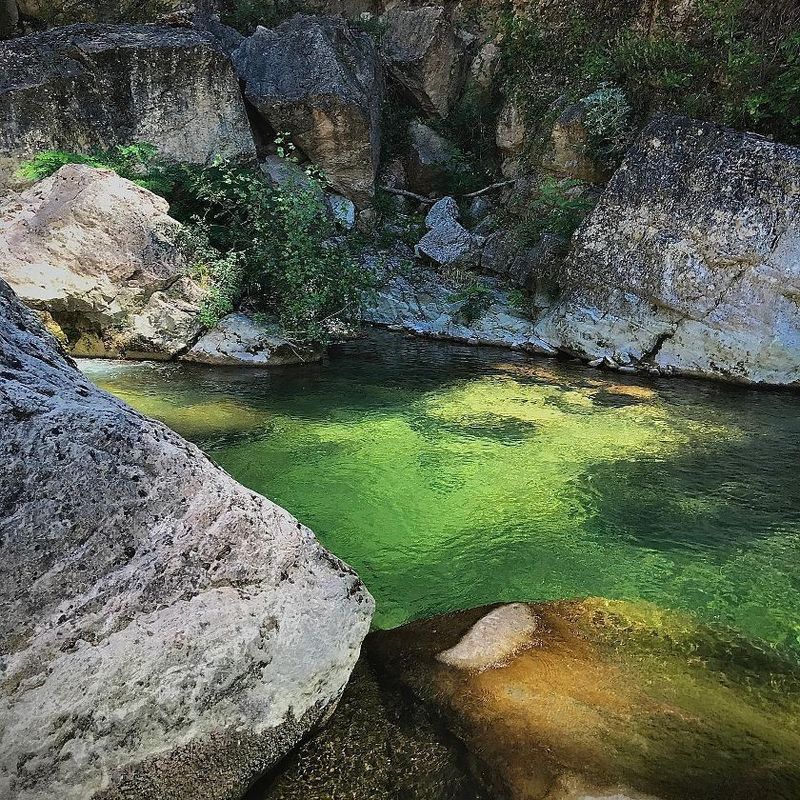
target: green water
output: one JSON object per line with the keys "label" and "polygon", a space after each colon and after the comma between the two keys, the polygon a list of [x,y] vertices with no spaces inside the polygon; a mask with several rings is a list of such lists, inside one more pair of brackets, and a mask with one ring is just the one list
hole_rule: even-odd
{"label": "green water", "polygon": [[614,599],[644,600],[693,613],[705,622],[721,623],[780,646],[800,651],[800,395],[681,380],[634,381],[552,361],[534,360],[503,351],[436,344],[386,334],[343,346],[323,365],[272,371],[89,361],[81,366],[94,381],[197,443],[239,481],[275,500],[312,528],[326,545],[356,568],[377,600],[376,626],[391,627],[417,617],[504,600],[544,600],[596,595]]}

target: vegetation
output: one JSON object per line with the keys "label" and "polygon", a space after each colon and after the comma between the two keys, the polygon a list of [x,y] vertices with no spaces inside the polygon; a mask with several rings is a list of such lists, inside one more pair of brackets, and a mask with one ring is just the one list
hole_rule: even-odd
{"label": "vegetation", "polygon": [[473,279],[465,284],[462,288],[451,296],[450,301],[460,303],[459,315],[466,325],[472,324],[482,316],[492,303],[492,293],[488,286],[481,281]]}
{"label": "vegetation", "polygon": [[[211,326],[241,303],[276,320],[290,335],[303,340],[327,341],[341,323],[358,317],[365,292],[370,287],[370,276],[359,264],[324,208],[321,179],[310,170],[300,180],[277,187],[268,185],[259,171],[222,160],[209,167],[169,164],[158,159],[150,145],[134,145],[88,156],[61,152],[43,152],[22,167],[23,176],[32,180],[45,177],[67,163],[83,163],[110,168],[165,197],[171,204],[170,213],[187,226],[179,241],[195,276],[208,291],[202,311],[204,323]],[[277,143],[290,158],[292,149],[284,136]]]}
{"label": "vegetation", "polygon": [[222,21],[248,35],[253,33],[257,26],[274,27],[295,13],[303,10],[303,4],[298,0],[224,0],[223,5]]}
{"label": "vegetation", "polygon": [[572,236],[594,205],[594,201],[584,193],[584,186],[578,181],[568,179],[560,181],[551,177],[543,180],[539,188],[538,195],[530,204],[525,215],[517,226],[517,233],[520,243],[525,246],[533,246],[539,242],[543,234],[548,233],[554,234],[563,240],[565,249]]}

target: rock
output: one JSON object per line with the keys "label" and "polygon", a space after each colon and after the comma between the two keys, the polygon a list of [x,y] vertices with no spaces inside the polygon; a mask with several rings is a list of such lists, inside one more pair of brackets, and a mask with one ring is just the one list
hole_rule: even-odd
{"label": "rock", "polygon": [[268,367],[304,363],[320,360],[324,352],[320,346],[296,344],[280,334],[260,325],[251,318],[241,313],[233,313],[223,318],[214,329],[205,334],[180,359],[185,361],[228,366],[253,366]]}
{"label": "rock", "polygon": [[708,629],[691,618],[645,604],[592,600],[486,607],[415,622],[393,630],[374,632],[367,640],[366,654],[380,680],[407,690],[464,743],[478,783],[494,797],[516,799],[581,800],[623,798],[676,800],[745,799],[764,796],[792,798],[800,792],[800,768],[795,757],[800,740],[794,717],[800,692],[800,671],[792,657],[720,629]]}
{"label": "rock", "polygon": [[419,120],[412,120],[408,130],[409,146],[405,157],[404,166],[409,189],[422,195],[433,196],[446,192],[453,177],[461,169],[454,159],[455,151],[454,145],[445,139]]}
{"label": "rock", "polygon": [[382,75],[377,52],[371,38],[337,17],[311,17],[298,14],[272,30],[260,27],[233,52],[233,59],[244,85],[246,97],[273,131],[290,133],[294,142],[324,172],[334,189],[364,206],[373,195],[380,152],[380,110],[382,99]]}
{"label": "rock", "polygon": [[425,256],[440,266],[448,266],[458,264],[464,264],[476,261],[478,256],[476,243],[472,235],[455,220],[449,217],[445,217],[426,233],[416,246],[416,256]]}
{"label": "rock", "polygon": [[140,0],[133,6],[126,0],[105,0],[101,3],[94,0],[71,0],[67,3],[63,0],[17,0],[20,12],[28,18],[43,26],[61,26],[81,22],[151,22],[162,16],[168,16],[192,5],[185,0]]}
{"label": "rock", "polygon": [[248,158],[254,156],[254,144],[236,76],[227,55],[219,48],[211,35],[193,30],[151,25],[99,25],[79,24],[0,43],[0,118],[6,121],[0,130],[0,185],[8,183],[20,162],[47,149],[87,152],[119,144],[148,143],[156,146],[162,156],[192,163],[206,163],[216,156]]}
{"label": "rock", "polygon": [[344,196],[333,193],[326,193],[325,198],[326,205],[333,218],[340,226],[346,230],[352,230],[355,225],[356,219],[356,208],[353,202]]}
{"label": "rock", "polygon": [[479,49],[470,66],[468,79],[469,84],[485,91],[490,90],[494,83],[500,68],[502,60],[502,51],[496,42],[488,42]]}
{"label": "rock", "polygon": [[0,490],[0,646],[3,680],[0,691],[0,795],[18,800],[154,798],[232,800],[241,796],[256,776],[271,767],[331,711],[340,696],[370,624],[373,602],[354,572],[320,546],[312,533],[281,508],[241,486],[171,430],[138,414],[87,381],[0,280],[0,457],[4,466]]}
{"label": "rock", "polygon": [[453,222],[458,222],[460,214],[457,202],[451,197],[447,196],[439,200],[433,204],[425,218],[425,225],[430,230],[442,224]]}
{"label": "rock", "polygon": [[486,307],[477,319],[467,322],[462,315],[463,302],[458,298],[463,287],[431,270],[417,267],[410,274],[403,259],[380,259],[376,270],[380,284],[373,303],[364,313],[364,320],[370,323],[407,331],[417,335],[475,344],[510,347],[544,355],[555,355],[556,351],[537,335],[535,323],[512,307],[508,292],[489,281],[487,286],[491,292]]}
{"label": "rock", "polygon": [[553,126],[550,138],[550,145],[543,156],[542,163],[543,168],[557,175],[592,184],[604,182],[607,177],[606,170],[591,157],[589,145],[589,134],[585,124],[587,108],[581,101],[567,107],[559,116]]}
{"label": "rock", "polygon": [[0,0],[0,39],[6,39],[20,34],[18,8],[16,0]]}
{"label": "rock", "polygon": [[565,300],[541,323],[544,337],[569,351],[591,358],[629,353],[634,362],[675,372],[749,383],[796,384],[800,379],[800,150],[708,123],[667,116],[656,119],[646,128],[611,181],[596,208],[578,232],[563,273]]}
{"label": "rock", "polygon": [[468,53],[473,38],[454,26],[446,9],[440,6],[424,6],[416,8],[394,7],[382,17],[387,27],[382,40],[382,50],[394,80],[404,88],[422,111],[446,118],[464,83]]}
{"label": "rock", "polygon": [[397,800],[403,798],[418,800],[488,800],[467,768],[457,743],[399,690],[388,683],[379,684],[366,659],[361,658],[333,717],[321,732],[299,747],[272,779],[250,795],[255,800],[331,800],[335,798],[362,798],[366,800]]}
{"label": "rock", "polygon": [[168,215],[167,201],[108,170],[81,165],[65,165],[52,176],[0,202],[0,274],[29,306],[48,314],[53,325],[61,332],[73,355],[84,356],[168,358],[188,347],[200,332],[201,290],[185,277],[186,268],[173,241],[179,224]]}
{"label": "rock", "polygon": [[514,286],[544,297],[555,293],[554,278],[556,268],[563,256],[564,242],[558,235],[544,234],[534,246],[521,245],[514,231],[501,229],[488,236],[481,254],[481,270],[499,276]]}
{"label": "rock", "polygon": [[318,196],[321,201],[323,198],[323,192],[319,183],[313,179],[304,168],[294,161],[275,155],[268,155],[260,164],[261,170],[273,187],[312,192]]}
{"label": "rock", "polygon": [[527,128],[522,110],[516,102],[509,100],[503,106],[498,116],[496,132],[496,146],[505,159],[518,157],[523,150],[527,134]]}

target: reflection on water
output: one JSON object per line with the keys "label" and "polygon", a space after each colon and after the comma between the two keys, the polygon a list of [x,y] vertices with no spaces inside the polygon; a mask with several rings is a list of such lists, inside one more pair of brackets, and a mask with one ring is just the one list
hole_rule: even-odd
{"label": "reflection on water", "polygon": [[412,618],[504,600],[541,600],[588,596],[651,601],[792,649],[800,647],[800,491],[796,477],[800,453],[800,395],[670,379],[643,383],[551,361],[533,360],[498,350],[467,348],[383,335],[342,346],[326,364],[268,372],[161,364],[82,363],[93,380],[197,443],[237,479],[281,504],[311,527],[328,547],[354,566],[378,600],[377,627],[392,627]]}

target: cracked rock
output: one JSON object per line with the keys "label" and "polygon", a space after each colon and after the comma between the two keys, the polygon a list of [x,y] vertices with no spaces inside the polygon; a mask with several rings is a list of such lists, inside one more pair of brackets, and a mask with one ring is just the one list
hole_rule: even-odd
{"label": "cracked rock", "polygon": [[612,179],[597,206],[573,239],[573,249],[561,273],[563,300],[540,325],[545,338],[565,350],[593,359],[606,356],[619,361],[625,354],[664,373],[674,372],[748,383],[793,384],[800,382],[800,149],[719,126],[682,117],[661,116],[647,126]]}

